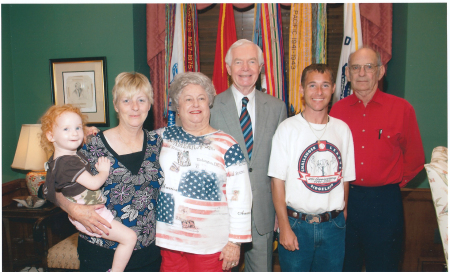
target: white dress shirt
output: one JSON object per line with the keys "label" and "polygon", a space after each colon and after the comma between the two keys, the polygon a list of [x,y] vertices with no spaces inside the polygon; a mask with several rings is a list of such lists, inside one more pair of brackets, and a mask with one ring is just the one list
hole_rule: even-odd
{"label": "white dress shirt", "polygon": [[256,88],[254,88],[252,92],[249,94],[245,96],[243,94],[236,89],[234,85],[232,85],[231,89],[234,97],[238,113],[238,117],[239,116],[241,115],[242,107],[242,99],[246,96],[249,100],[249,101],[247,105],[247,110],[249,113],[251,119],[253,136],[253,141],[255,138],[255,134],[256,114],[256,105],[255,96]]}

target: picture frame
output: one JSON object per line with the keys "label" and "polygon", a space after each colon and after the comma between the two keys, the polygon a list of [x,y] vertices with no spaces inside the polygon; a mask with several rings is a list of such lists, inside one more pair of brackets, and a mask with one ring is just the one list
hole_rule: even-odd
{"label": "picture frame", "polygon": [[57,105],[71,104],[80,108],[82,113],[88,117],[87,124],[98,127],[109,127],[108,100],[107,78],[106,69],[106,57],[87,57],[82,58],[50,59],[50,72],[52,92],[52,104]]}

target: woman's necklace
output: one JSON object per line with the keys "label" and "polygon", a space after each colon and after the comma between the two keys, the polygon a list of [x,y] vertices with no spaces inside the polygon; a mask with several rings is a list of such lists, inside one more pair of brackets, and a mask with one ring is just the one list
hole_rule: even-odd
{"label": "woman's necklace", "polygon": [[[133,152],[141,151],[136,149],[139,149],[137,148],[130,147],[129,143],[125,142],[125,141],[122,137],[120,131],[120,130],[117,131],[118,133],[119,138],[121,141],[126,147],[130,152],[131,153],[135,153]],[[138,151],[135,151],[136,150]]]}
{"label": "woman's necklace", "polygon": [[[303,112],[301,114],[302,116],[308,124],[315,137],[316,137],[318,141],[317,141],[320,146],[321,141],[320,141],[321,139],[324,135],[326,131],[327,126],[329,121],[329,117],[327,114],[327,122],[323,129],[318,130],[314,129],[313,128],[306,118],[304,117]],[[317,136],[314,131],[317,130],[315,131],[320,131],[324,130],[324,131],[320,137]]]}

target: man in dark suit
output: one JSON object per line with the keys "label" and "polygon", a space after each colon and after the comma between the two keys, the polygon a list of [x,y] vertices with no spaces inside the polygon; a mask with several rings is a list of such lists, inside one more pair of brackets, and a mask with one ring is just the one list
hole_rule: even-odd
{"label": "man in dark suit", "polygon": [[[287,116],[286,106],[282,101],[270,95],[260,92],[254,88],[264,62],[262,50],[255,43],[242,39],[233,44],[228,51],[225,60],[228,73],[233,78],[233,85],[224,92],[216,96],[212,110],[210,123],[212,127],[219,129],[233,136],[239,144],[246,158],[248,164],[253,197],[252,220],[252,248],[245,252],[245,271],[253,271],[257,272],[272,271],[272,248],[275,213],[271,192],[271,181],[267,174],[270,155],[272,138],[278,126]],[[241,127],[240,117],[245,109],[250,117],[250,129],[246,128],[244,133]]]}

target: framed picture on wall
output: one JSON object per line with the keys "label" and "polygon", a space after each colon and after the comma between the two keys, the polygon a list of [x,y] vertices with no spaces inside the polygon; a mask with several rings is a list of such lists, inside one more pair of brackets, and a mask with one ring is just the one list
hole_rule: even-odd
{"label": "framed picture on wall", "polygon": [[89,57],[86,58],[50,59],[50,71],[52,91],[52,104],[57,105],[71,104],[80,108],[82,113],[88,116],[88,124],[101,127],[109,126],[107,90],[106,57]]}

